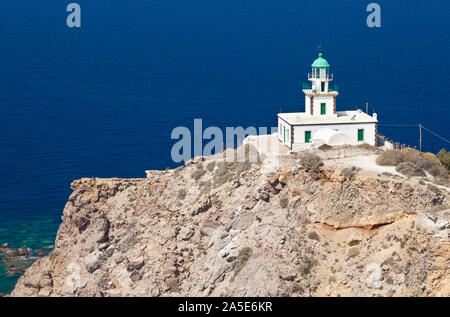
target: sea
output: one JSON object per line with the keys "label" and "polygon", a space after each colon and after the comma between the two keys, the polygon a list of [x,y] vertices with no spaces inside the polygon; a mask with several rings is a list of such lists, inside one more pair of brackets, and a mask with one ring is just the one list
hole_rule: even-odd
{"label": "sea", "polygon": [[[301,89],[313,62],[320,50],[329,63],[340,93],[337,100],[337,110],[368,109],[368,113],[376,112],[380,121],[379,132],[394,141],[414,147],[419,145],[419,123],[436,134],[423,130],[423,150],[436,153],[442,148],[450,149],[449,99],[450,75],[450,2],[439,0],[418,1],[384,0],[325,0],[317,1],[295,0],[127,0],[75,0],[81,7],[81,28],[70,28],[66,25],[68,0],[13,0],[0,3],[0,244],[9,243],[12,247],[51,248],[61,219],[62,211],[71,192],[70,185],[73,180],[85,177],[145,177],[145,170],[178,166],[171,158],[171,149],[175,142],[170,135],[177,126],[192,129],[194,119],[202,119],[203,127],[276,127],[276,113],[304,111],[304,98]],[[380,5],[381,26],[372,28],[367,25],[367,6],[374,1]],[[19,277],[4,274],[4,266],[0,265],[0,293],[10,293]]]}

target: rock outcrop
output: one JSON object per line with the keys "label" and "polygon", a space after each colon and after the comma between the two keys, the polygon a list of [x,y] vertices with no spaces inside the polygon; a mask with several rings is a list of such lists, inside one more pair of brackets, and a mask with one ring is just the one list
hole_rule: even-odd
{"label": "rock outcrop", "polygon": [[55,243],[55,249],[48,256],[38,259],[19,280],[11,296],[450,296],[449,194],[444,190],[434,190],[409,180],[355,171],[354,175],[329,166],[324,167],[317,173],[305,172],[295,155],[286,156],[273,171],[262,163],[225,163],[217,156],[195,159],[173,170],[147,172],[147,179],[80,179],[71,184],[73,191],[65,207]]}

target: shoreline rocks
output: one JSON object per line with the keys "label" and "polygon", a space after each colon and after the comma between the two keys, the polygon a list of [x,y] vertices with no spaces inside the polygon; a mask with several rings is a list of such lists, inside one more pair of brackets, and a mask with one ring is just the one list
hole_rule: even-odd
{"label": "shoreline rocks", "polygon": [[19,275],[24,273],[27,268],[31,266],[36,259],[44,257],[48,254],[41,249],[33,250],[25,246],[25,245],[19,248],[13,248],[7,243],[5,243],[0,246],[0,258],[1,262],[5,267],[5,274],[12,276],[13,275]]}

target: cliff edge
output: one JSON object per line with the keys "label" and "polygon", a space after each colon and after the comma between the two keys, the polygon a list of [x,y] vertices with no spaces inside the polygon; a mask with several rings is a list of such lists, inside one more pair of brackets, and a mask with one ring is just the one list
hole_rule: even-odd
{"label": "cliff edge", "polygon": [[[313,173],[303,166],[297,153],[254,163],[225,163],[222,155],[193,159],[180,168],[163,171],[148,171],[145,179],[79,179],[70,184],[73,191],[65,207],[55,243],[55,248],[50,255],[37,260],[19,280],[11,296],[450,296],[450,248],[449,239],[450,217],[450,196],[447,190],[386,173],[382,174],[338,165],[324,157],[325,165]],[[376,151],[367,149],[367,155],[377,155]]]}

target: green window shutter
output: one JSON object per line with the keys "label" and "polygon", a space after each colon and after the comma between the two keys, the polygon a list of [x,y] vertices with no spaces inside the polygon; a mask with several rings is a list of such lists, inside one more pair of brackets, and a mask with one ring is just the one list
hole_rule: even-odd
{"label": "green window shutter", "polygon": [[283,128],[283,142],[286,143],[286,131],[284,125]]}
{"label": "green window shutter", "polygon": [[326,104],[325,103],[321,103],[321,115],[325,115],[326,113]]}
{"label": "green window shutter", "polygon": [[310,143],[311,135],[311,131],[305,131],[305,143]]}
{"label": "green window shutter", "polygon": [[364,129],[358,129],[358,141],[364,141]]}

